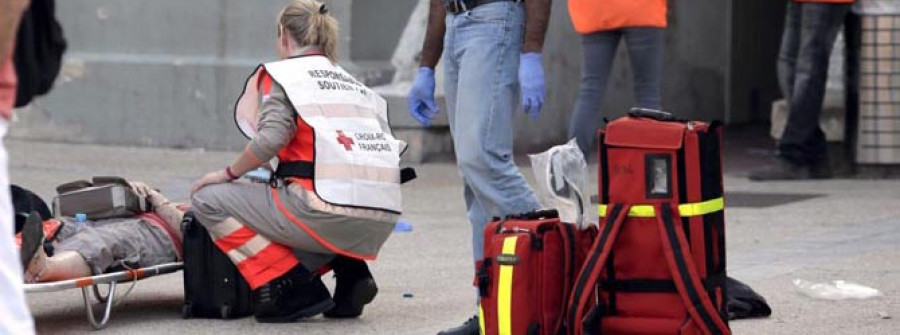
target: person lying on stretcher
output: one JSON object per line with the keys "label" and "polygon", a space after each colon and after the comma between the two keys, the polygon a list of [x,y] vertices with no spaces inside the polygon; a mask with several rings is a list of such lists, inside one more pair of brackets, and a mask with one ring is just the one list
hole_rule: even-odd
{"label": "person lying on stretcher", "polygon": [[[131,182],[132,189],[152,206],[153,211],[128,218],[115,218],[77,223],[72,218],[52,219],[41,222],[37,215],[26,222],[21,233],[21,250],[26,283],[47,282],[78,278],[119,270],[152,266],[181,260],[181,224],[184,212],[159,192],[141,182]],[[45,231],[49,232],[50,238],[45,238]]]}

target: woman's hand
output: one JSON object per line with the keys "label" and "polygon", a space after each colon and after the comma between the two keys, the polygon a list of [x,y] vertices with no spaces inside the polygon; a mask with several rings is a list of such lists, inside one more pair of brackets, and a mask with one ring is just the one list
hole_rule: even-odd
{"label": "woman's hand", "polygon": [[215,172],[210,172],[194,183],[191,190],[191,194],[195,193],[204,187],[210,185],[224,183],[232,181],[232,179],[227,175],[225,171],[217,171]]}

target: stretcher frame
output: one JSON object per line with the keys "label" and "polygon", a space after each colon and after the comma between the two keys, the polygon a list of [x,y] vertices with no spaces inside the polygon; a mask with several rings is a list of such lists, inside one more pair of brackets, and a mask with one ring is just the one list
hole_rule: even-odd
{"label": "stretcher frame", "polygon": [[[100,330],[107,326],[115,300],[116,285],[120,282],[136,281],[154,276],[176,272],[183,269],[183,262],[174,262],[153,266],[108,273],[92,276],[66,280],[53,282],[25,284],[25,293],[54,292],[77,288],[81,289],[88,320],[94,330]],[[89,288],[93,293],[94,298],[99,302],[105,304],[102,316],[98,322],[93,309]],[[102,294],[99,285],[107,284],[106,295]]]}

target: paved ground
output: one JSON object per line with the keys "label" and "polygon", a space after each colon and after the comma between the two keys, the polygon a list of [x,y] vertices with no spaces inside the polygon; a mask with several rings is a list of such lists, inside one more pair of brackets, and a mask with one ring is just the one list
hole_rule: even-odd
{"label": "paved ground", "polygon": [[[821,182],[749,183],[743,174],[760,159],[751,144],[735,142],[727,146],[726,175],[729,271],[731,275],[749,283],[768,299],[775,312],[769,319],[732,322],[736,334],[900,334],[900,231],[900,180],[837,180]],[[469,229],[465,219],[459,178],[452,163],[433,163],[418,167],[420,179],[404,189],[406,212],[402,218],[415,226],[412,232],[393,235],[372,267],[382,292],[360,320],[338,321],[317,318],[301,323],[282,325],[260,325],[251,318],[233,321],[182,320],[179,313],[182,296],[181,276],[177,274],[143,280],[115,311],[105,334],[255,333],[268,334],[430,334],[458,323],[472,314],[474,306],[470,264]],[[12,181],[30,187],[49,199],[56,184],[93,175],[118,175],[150,182],[174,199],[186,199],[191,181],[206,171],[223,167],[235,154],[192,150],[166,150],[6,141],[11,154]],[[40,333],[80,333],[89,331],[79,290],[34,294],[28,296]],[[796,293],[791,282],[795,277],[818,281],[845,279],[872,286],[883,291],[884,297],[860,301],[826,301],[809,299]],[[879,312],[890,314],[895,319],[881,319]]]}

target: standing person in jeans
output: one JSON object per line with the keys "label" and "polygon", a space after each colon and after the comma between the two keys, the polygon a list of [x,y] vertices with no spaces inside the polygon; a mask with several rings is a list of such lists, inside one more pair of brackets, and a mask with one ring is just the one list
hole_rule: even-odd
{"label": "standing person in jeans", "polygon": [[[25,301],[23,282],[23,272],[13,239],[14,222],[8,171],[8,156],[4,145],[0,142],[0,202],[0,296],[3,300],[0,304],[0,334],[34,334],[33,320]],[[12,61],[13,49],[21,16],[30,4],[30,0],[0,0],[0,141],[5,135],[8,129],[16,96],[16,77]]]}
{"label": "standing person in jeans", "polygon": [[780,88],[788,103],[789,115],[787,123],[778,146],[778,153],[774,164],[752,172],[749,177],[755,181],[817,179],[825,179],[833,177],[828,162],[826,139],[819,122],[825,92],[830,55],[838,32],[854,0],[795,0],[789,2],[777,67]]}
{"label": "standing person in jeans", "polygon": [[[482,259],[483,227],[491,217],[529,211],[539,207],[536,197],[517,168],[513,159],[512,118],[521,88],[521,101],[525,112],[536,120],[544,99],[544,76],[540,57],[550,11],[550,0],[469,0],[465,1],[431,0],[429,19],[419,72],[409,95],[409,110],[412,116],[427,127],[439,111],[434,100],[434,69],[443,53],[445,72],[445,91],[451,133],[453,137],[457,164],[464,181],[464,196],[472,229],[473,256],[476,261]],[[458,327],[441,332],[441,334],[478,334],[478,319],[476,315]]]}
{"label": "standing person in jeans", "polygon": [[581,34],[583,58],[582,63],[582,78],[578,97],[569,128],[569,138],[574,137],[587,158],[596,137],[599,112],[603,99],[615,56],[620,40],[624,40],[627,46],[633,72],[635,107],[654,109],[660,109],[660,100],[661,72],[667,8],[666,0],[568,0],[569,11],[576,31]]}

